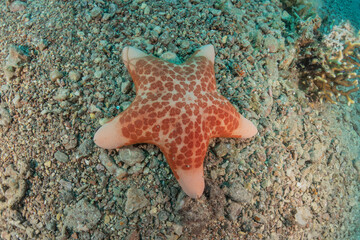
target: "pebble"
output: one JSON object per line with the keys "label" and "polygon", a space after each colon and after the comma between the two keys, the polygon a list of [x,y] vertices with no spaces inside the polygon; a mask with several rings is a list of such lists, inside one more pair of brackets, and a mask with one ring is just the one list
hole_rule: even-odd
{"label": "pebble", "polygon": [[95,71],[94,76],[95,78],[100,79],[102,77],[103,73],[103,71]]}
{"label": "pebble", "polygon": [[136,174],[141,173],[145,165],[145,163],[136,163],[135,165],[131,167],[128,171],[129,174]]}
{"label": "pebble", "polygon": [[296,209],[297,213],[295,215],[295,220],[298,224],[305,227],[308,222],[312,217],[312,215],[308,207],[304,206],[302,207],[297,207]]}
{"label": "pebble", "polygon": [[181,62],[177,55],[174,53],[169,51],[164,53],[159,57],[162,59],[170,62],[176,64],[180,64]]}
{"label": "pebble", "polygon": [[231,145],[227,143],[221,142],[220,143],[216,145],[214,149],[215,153],[218,157],[223,157],[230,151],[231,147]]}
{"label": "pebble", "polygon": [[166,211],[162,210],[158,213],[158,217],[160,221],[166,221],[168,219],[169,213]]}
{"label": "pebble", "polygon": [[240,204],[235,202],[231,202],[227,208],[227,211],[229,219],[232,221],[236,221],[240,213],[242,208]]}
{"label": "pebble", "polygon": [[11,45],[9,48],[9,54],[6,60],[7,60],[3,68],[7,80],[11,79],[17,75],[16,70],[20,67],[25,63],[30,61],[30,59],[27,48],[23,46],[17,46]]}
{"label": "pebble", "polygon": [[60,162],[65,163],[69,161],[69,157],[64,153],[60,151],[57,151],[54,155],[55,159]]}
{"label": "pebble", "polygon": [[76,81],[80,80],[81,76],[81,74],[77,71],[71,71],[70,70],[69,75],[70,80],[75,81]]}
{"label": "pebble", "polygon": [[26,52],[28,51],[26,47],[22,46],[17,46],[11,45],[9,48],[9,54],[7,58],[7,61],[6,65],[12,66],[18,68],[16,67],[20,67],[23,63],[31,61],[28,53]]}
{"label": "pebble", "polygon": [[146,6],[144,10],[144,15],[149,15],[151,10],[149,6]]}
{"label": "pebble", "polygon": [[310,157],[313,161],[318,162],[320,162],[325,155],[326,150],[327,152],[328,146],[318,141],[315,141],[315,143],[313,143],[313,146],[311,150],[310,151]]}
{"label": "pebble", "polygon": [[55,81],[62,78],[63,76],[63,75],[60,71],[56,70],[55,70],[51,72],[50,75],[50,79],[53,81]]}
{"label": "pebble", "polygon": [[73,186],[72,183],[63,179],[60,179],[59,183],[62,187],[63,189],[67,191],[71,191],[73,190]]}
{"label": "pebble", "polygon": [[173,227],[174,232],[179,236],[181,236],[183,233],[183,226],[178,224],[174,224]]}
{"label": "pebble", "polygon": [[144,192],[140,189],[139,189],[132,187],[130,188],[129,188],[126,194],[127,199],[126,202],[125,207],[125,211],[126,215],[129,215],[138,210],[148,205],[149,204],[149,200],[144,196]]}
{"label": "pebble", "polygon": [[15,1],[11,3],[9,7],[9,9],[11,12],[15,12],[22,11],[26,9],[27,5],[25,2],[19,1]]}
{"label": "pebble", "polygon": [[45,39],[40,39],[36,44],[40,51],[42,51],[48,47],[49,46],[49,42]]}
{"label": "pebble", "polygon": [[76,154],[76,159],[81,159],[79,158],[85,157],[91,154],[91,153],[93,149],[93,141],[89,139],[85,139],[84,141],[79,147]]}
{"label": "pebble", "polygon": [[92,17],[93,19],[98,17],[101,16],[101,15],[103,11],[101,8],[96,6],[97,7],[94,7],[90,12],[91,19]]}
{"label": "pebble", "polygon": [[119,155],[118,153],[119,160],[123,162],[129,166],[133,166],[137,163],[140,163],[144,161],[145,157],[144,152],[140,149],[133,147],[125,147],[127,148],[123,148],[119,149]]}
{"label": "pebble", "polygon": [[127,109],[131,104],[132,103],[128,101],[124,101],[126,102],[121,103],[120,107],[122,110],[123,111]]}
{"label": "pebble", "polygon": [[12,101],[13,105],[17,108],[21,107],[21,102],[20,101],[21,99],[19,94],[17,93],[14,97]]}
{"label": "pebble", "polygon": [[229,197],[234,201],[242,203],[248,203],[248,204],[252,202],[252,198],[253,198],[252,194],[247,191],[240,182],[236,182],[232,184],[229,189]]}
{"label": "pebble", "polygon": [[65,212],[66,217],[64,221],[65,226],[66,226],[73,229],[78,232],[83,231],[89,231],[89,230],[94,228],[101,218],[101,214],[98,208],[91,204],[85,199],[83,199],[78,202],[77,202],[75,206],[67,207],[64,212]]}
{"label": "pebble", "polygon": [[9,126],[11,121],[11,117],[10,114],[7,109],[3,108],[5,107],[0,107],[0,125],[3,126]]}
{"label": "pebble", "polygon": [[22,164],[23,169],[19,169],[20,173],[15,170],[12,165],[6,168],[4,172],[1,173],[1,187],[2,189],[0,205],[0,211],[6,208],[12,208],[19,202],[23,199],[27,189],[27,185],[23,177],[28,174],[29,168],[28,164],[19,161],[19,168]]}
{"label": "pebble", "polygon": [[160,26],[156,26],[153,28],[153,32],[154,31],[158,34],[159,34],[163,31],[162,30]]}
{"label": "pebble", "polygon": [[105,151],[102,151],[99,156],[99,159],[100,161],[105,167],[110,174],[115,176],[118,180],[120,180],[126,176],[127,174],[126,170],[117,166],[115,162],[107,155]]}
{"label": "pebble", "polygon": [[186,40],[182,40],[184,41],[181,41],[181,43],[180,47],[183,49],[188,49],[190,46],[190,41]]}
{"label": "pebble", "polygon": [[67,190],[63,190],[61,191],[60,192],[59,199],[66,204],[68,204],[75,199],[74,192],[72,191]]}
{"label": "pebble", "polygon": [[132,83],[130,81],[126,80],[125,81],[121,83],[121,87],[119,88],[121,88],[121,92],[124,94],[125,94],[129,93],[132,87]]}
{"label": "pebble", "polygon": [[75,148],[77,145],[77,137],[74,135],[66,135],[66,134],[62,136],[61,135],[61,139],[62,143],[66,150],[69,150]]}
{"label": "pebble", "polygon": [[63,101],[67,99],[68,98],[70,94],[70,90],[65,88],[59,88],[56,93],[54,97],[53,96],[54,100],[60,101]]}
{"label": "pebble", "polygon": [[360,173],[360,159],[356,159],[353,161],[353,165],[356,170]]}
{"label": "pebble", "polygon": [[279,43],[278,45],[278,40],[272,35],[267,35],[264,39],[264,47],[269,50],[270,53],[274,53],[278,51]]}
{"label": "pebble", "polygon": [[51,163],[50,159],[48,162],[47,160],[44,164],[45,167],[50,168],[52,163]]}

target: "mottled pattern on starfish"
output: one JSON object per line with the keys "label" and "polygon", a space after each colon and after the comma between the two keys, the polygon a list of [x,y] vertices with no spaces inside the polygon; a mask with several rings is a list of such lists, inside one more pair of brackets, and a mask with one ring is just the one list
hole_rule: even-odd
{"label": "mottled pattern on starfish", "polygon": [[231,103],[217,92],[214,71],[214,50],[212,45],[206,45],[198,50],[186,61],[180,65],[174,64],[149,55],[133,47],[124,48],[122,58],[135,84],[137,94],[130,107],[99,129],[94,138],[95,143],[99,146],[108,149],[112,149],[137,143],[149,143],[157,145],[163,153],[175,176],[185,193],[194,198],[201,196],[204,190],[203,163],[210,139],[216,137],[239,138],[248,138],[254,136],[258,131],[253,124],[238,113]]}

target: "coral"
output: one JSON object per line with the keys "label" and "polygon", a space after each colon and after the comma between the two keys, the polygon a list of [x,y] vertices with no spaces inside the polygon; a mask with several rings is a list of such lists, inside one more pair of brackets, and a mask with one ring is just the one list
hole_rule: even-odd
{"label": "coral", "polygon": [[313,92],[317,92],[321,102],[325,100],[332,103],[340,102],[340,96],[346,97],[348,106],[354,103],[350,96],[350,94],[359,90],[357,78],[360,78],[360,77],[357,73],[360,67],[360,60],[359,56],[360,46],[360,42],[353,42],[347,41],[343,49],[334,54],[332,54],[329,50],[327,54],[325,48],[320,46],[321,45],[308,47],[304,54],[304,58],[300,61],[300,65],[303,70],[302,72],[303,84]]}

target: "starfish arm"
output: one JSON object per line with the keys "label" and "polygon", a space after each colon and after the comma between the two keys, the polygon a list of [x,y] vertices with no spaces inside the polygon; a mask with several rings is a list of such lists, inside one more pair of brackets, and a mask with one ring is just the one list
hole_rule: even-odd
{"label": "starfish arm", "polygon": [[219,137],[232,138],[249,138],[257,134],[257,129],[254,124],[238,113],[234,106],[225,98],[222,96],[214,93],[213,98],[213,105],[206,109],[206,121],[204,121],[208,126],[210,133],[211,138]]}
{"label": "starfish arm", "polygon": [[203,46],[198,49],[189,59],[190,60],[194,57],[204,57],[210,61],[212,65],[213,66],[215,58],[215,53],[213,45],[209,44],[204,46]]}
{"label": "starfish arm", "polygon": [[174,141],[163,144],[157,144],[164,155],[173,173],[179,184],[185,193],[189,196],[193,198],[197,198],[201,196],[204,190],[205,185],[204,176],[203,163],[206,153],[209,141],[204,140],[201,142],[197,142],[197,139],[193,138],[194,141],[186,142],[186,139],[190,139],[191,136],[183,135],[182,140],[185,140],[179,144]]}
{"label": "starfish arm", "polygon": [[119,114],[119,115],[108,122],[98,129],[98,130],[95,134],[94,139],[93,139],[96,145],[105,149],[115,149],[125,145],[129,142],[128,138],[124,137],[121,126],[119,124],[119,120],[122,116],[122,114]]}
{"label": "starfish arm", "polygon": [[132,67],[133,67],[132,64],[133,61],[139,59],[149,56],[149,55],[133,47],[125,47],[122,52],[122,59],[125,65],[128,69],[129,70],[133,70]]}
{"label": "starfish arm", "polygon": [[236,128],[232,131],[232,135],[228,137],[235,138],[250,138],[256,135],[258,131],[254,124],[250,121],[241,115],[239,114],[241,117],[239,120],[239,124],[237,128]]}

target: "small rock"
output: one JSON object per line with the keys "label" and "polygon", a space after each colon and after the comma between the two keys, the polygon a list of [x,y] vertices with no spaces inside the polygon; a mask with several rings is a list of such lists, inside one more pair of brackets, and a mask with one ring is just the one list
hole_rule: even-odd
{"label": "small rock", "polygon": [[50,220],[52,221],[48,221],[45,226],[46,229],[50,231],[55,231],[56,229],[56,221],[54,220]]}
{"label": "small rock", "polygon": [[144,163],[136,163],[135,165],[131,167],[128,171],[129,174],[137,174],[141,172],[142,172],[143,169],[145,165]]}
{"label": "small rock", "polygon": [[10,122],[11,122],[11,118],[10,114],[5,108],[0,106],[0,125],[3,126],[9,126]]}
{"label": "small rock", "polygon": [[55,70],[51,72],[50,75],[50,79],[53,81],[55,81],[62,78],[63,76],[63,75],[60,71],[56,70]]}
{"label": "small rock", "polygon": [[77,145],[77,139],[75,135],[66,135],[66,134],[61,137],[62,143],[66,150],[72,149],[76,147]]}
{"label": "small rock", "polygon": [[223,157],[229,152],[231,145],[223,142],[221,142],[215,146],[214,150],[216,155],[221,158],[222,157]]}
{"label": "small rock", "polygon": [[146,6],[144,10],[144,15],[149,15],[150,13],[150,7],[148,6]]}
{"label": "small rock", "polygon": [[253,197],[251,193],[250,193],[244,188],[240,182],[236,182],[232,184],[229,189],[229,195],[232,200],[237,202],[244,203],[251,203]]}
{"label": "small rock", "polygon": [[25,62],[29,62],[30,60],[27,47],[23,46],[17,46],[11,45],[9,48],[9,55],[8,55],[6,64],[7,66],[11,66],[17,68],[18,68],[24,64]]}
{"label": "small rock", "polygon": [[241,209],[242,209],[240,204],[235,202],[232,202],[227,208],[227,210],[228,216],[231,221],[236,221],[241,211]]}
{"label": "small rock", "polygon": [[215,16],[220,16],[222,12],[223,11],[212,8],[209,8],[209,11]]}
{"label": "small rock", "polygon": [[103,18],[102,16],[102,21],[107,21],[114,15],[112,15],[108,13],[104,13]]}
{"label": "small rock", "polygon": [[308,207],[304,206],[302,207],[300,207],[296,208],[297,213],[295,215],[295,220],[298,224],[305,227],[308,222],[312,217],[312,215]]}
{"label": "small rock", "polygon": [[51,161],[49,160],[50,161],[46,161],[44,164],[45,167],[50,168],[51,166]]}
{"label": "small rock", "polygon": [[68,98],[70,94],[70,90],[65,88],[59,88],[56,93],[54,97],[53,96],[54,100],[60,101],[63,101],[67,99]]}
{"label": "small rock", "polygon": [[9,165],[9,166],[5,168],[5,172],[2,174],[1,183],[0,183],[2,191],[0,191],[0,211],[6,208],[12,208],[21,201],[25,194],[27,189],[27,185],[24,178],[26,174],[27,175],[29,167],[27,163],[19,161],[19,166],[22,166],[23,169],[19,169],[19,172],[14,169],[13,165]]}
{"label": "small rock", "polygon": [[83,143],[80,145],[76,154],[76,158],[79,159],[83,157],[85,157],[92,153],[93,147],[93,141],[89,139],[85,139]]}
{"label": "small rock", "polygon": [[125,211],[126,215],[129,215],[138,210],[148,205],[149,204],[149,200],[144,196],[144,192],[140,189],[137,189],[133,187],[132,187],[130,188],[129,188],[126,194],[127,198],[125,206]]}
{"label": "small rock", "polygon": [[87,201],[87,200],[83,199],[78,202],[75,206],[67,207],[64,212],[65,212],[66,217],[64,221],[65,226],[66,226],[75,230],[76,231],[88,231],[96,226],[96,224],[100,221],[101,217],[101,214],[98,208],[91,204]]}
{"label": "small rock", "polygon": [[288,12],[284,10],[282,13],[281,18],[281,19],[285,21],[290,22],[291,18],[291,16]]}
{"label": "small rock", "polygon": [[255,213],[253,217],[253,219],[257,222],[262,224],[266,224],[267,222],[266,218],[262,215],[258,213]]}
{"label": "small rock", "polygon": [[73,189],[73,184],[70,182],[63,179],[61,179],[60,178],[59,183],[64,190],[68,191],[72,191]]}
{"label": "small rock", "polygon": [[97,7],[94,7],[90,12],[91,19],[92,17],[93,19],[98,17],[101,16],[101,15],[103,11],[101,8],[96,6]]}
{"label": "small rock", "polygon": [[12,102],[16,108],[21,107],[21,104],[20,99],[21,99],[19,94],[17,93],[13,99]]}
{"label": "small rock", "polygon": [[117,166],[115,162],[113,162],[111,158],[104,152],[106,151],[102,151],[99,156],[99,158],[100,162],[104,165],[108,172],[113,175],[119,180],[120,180],[126,176],[127,174],[126,170]]}
{"label": "small rock", "polygon": [[9,7],[9,10],[12,12],[16,12],[25,10],[27,5],[26,4],[25,2],[19,1],[15,1],[11,3]]}
{"label": "small rock", "polygon": [[26,232],[27,236],[31,239],[32,238],[34,238],[34,234],[35,230],[31,227],[26,227]]}
{"label": "small rock", "polygon": [[49,46],[49,42],[45,39],[40,39],[42,40],[39,40],[36,44],[40,51],[42,51],[48,47]]}
{"label": "small rock", "polygon": [[70,70],[69,75],[70,80],[75,81],[76,81],[80,80],[81,76],[81,74],[77,71],[71,71]]}
{"label": "small rock", "polygon": [[69,157],[64,153],[60,151],[57,151],[54,155],[55,159],[60,162],[65,163],[69,161]]}
{"label": "small rock", "polygon": [[7,80],[9,80],[16,76],[16,68],[12,66],[5,65],[3,68],[4,73]]}
{"label": "small rock", "polygon": [[179,59],[175,53],[171,52],[168,52],[170,51],[164,53],[159,57],[162,59],[168,61],[172,63],[177,64],[181,63],[180,59]]}
{"label": "small rock", "polygon": [[162,210],[158,213],[158,217],[160,221],[166,221],[167,220],[169,215],[168,212],[167,212],[163,210]]}
{"label": "small rock", "polygon": [[126,94],[131,90],[132,84],[130,81],[125,81],[121,83],[121,92],[125,94]]}
{"label": "small rock", "polygon": [[103,73],[103,71],[95,71],[94,76],[95,78],[100,79],[102,77]]}
{"label": "small rock", "polygon": [[264,47],[269,50],[270,53],[274,53],[278,51],[278,40],[272,35],[267,35],[264,40]]}
{"label": "small rock", "polygon": [[181,236],[183,232],[183,226],[182,226],[178,224],[174,224],[173,227],[173,229],[176,235],[177,234],[179,236]]}
{"label": "small rock", "polygon": [[162,30],[160,26],[156,26],[153,28],[153,32],[154,30],[157,34],[161,34]]}
{"label": "small rock", "polygon": [[317,141],[315,141],[312,145],[312,147],[310,151],[309,151],[311,159],[317,162],[319,162],[323,159],[328,148],[328,146],[321,142]]}
{"label": "small rock", "polygon": [[190,46],[190,41],[186,40],[182,40],[184,41],[181,41],[181,43],[180,47],[183,49],[188,49]]}
{"label": "small rock", "polygon": [[125,163],[130,166],[134,166],[136,163],[140,163],[144,161],[145,157],[144,152],[140,149],[133,147],[125,147],[127,148],[123,148],[119,149],[119,160]]}
{"label": "small rock", "polygon": [[357,159],[353,161],[353,165],[356,170],[360,173],[360,159]]}
{"label": "small rock", "polygon": [[66,190],[62,190],[60,191],[59,200],[65,203],[66,204],[68,204],[75,199],[74,193],[75,192]]}
{"label": "small rock", "polygon": [[123,111],[127,109],[131,104],[132,103],[128,101],[124,101],[126,102],[121,103],[120,107],[122,110]]}

